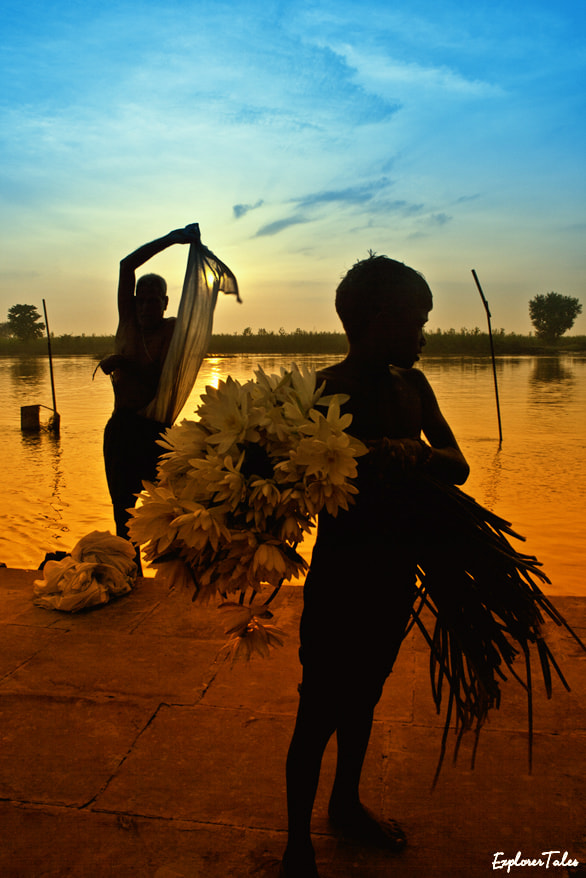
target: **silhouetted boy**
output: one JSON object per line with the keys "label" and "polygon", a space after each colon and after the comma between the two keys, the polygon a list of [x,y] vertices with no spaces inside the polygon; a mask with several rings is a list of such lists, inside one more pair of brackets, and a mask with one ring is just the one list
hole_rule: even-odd
{"label": "silhouetted boy", "polygon": [[402,642],[415,597],[416,529],[410,481],[420,469],[449,484],[462,484],[470,471],[424,374],[413,368],[425,343],[422,331],[433,303],[428,285],[419,273],[389,258],[372,256],[351,268],[336,290],[336,307],[350,343],[347,358],[320,373],[328,393],[345,393],[351,397],[342,410],[353,413],[349,431],[368,445],[371,451],[359,460],[356,503],[335,518],[325,512],[319,515],[318,533],[304,592],[300,655],[303,671],[296,725],[287,760],[287,787],[289,835],[281,871],[288,878],[311,878],[318,875],[310,835],[310,823],[324,750],[334,731],[337,736],[337,769],[329,806],[329,816],[336,830],[361,842],[399,851],[407,840],[396,822],[378,823],[359,801],[359,782],[373,721],[373,713]]}

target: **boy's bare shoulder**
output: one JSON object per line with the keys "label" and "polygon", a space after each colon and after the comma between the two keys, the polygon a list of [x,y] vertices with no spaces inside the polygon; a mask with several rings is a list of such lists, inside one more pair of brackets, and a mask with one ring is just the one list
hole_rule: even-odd
{"label": "boy's bare shoulder", "polygon": [[409,369],[401,370],[403,373],[404,380],[408,382],[420,395],[425,396],[433,392],[430,384],[424,373],[419,369],[413,367]]}
{"label": "boy's bare shoulder", "polygon": [[404,379],[412,392],[412,396],[417,396],[423,411],[427,413],[427,416],[434,415],[439,411],[438,403],[433,389],[429,381],[425,375],[420,369],[412,368],[408,370],[404,370]]}
{"label": "boy's bare shoulder", "polygon": [[345,361],[337,363],[320,370],[317,374],[318,384],[325,381],[328,393],[342,392],[349,393],[360,388],[360,382],[358,377]]}
{"label": "boy's bare shoulder", "polygon": [[408,369],[398,369],[397,371],[401,373],[402,378],[410,383],[415,387],[419,389],[429,387],[429,383],[426,377],[422,371],[414,366]]}

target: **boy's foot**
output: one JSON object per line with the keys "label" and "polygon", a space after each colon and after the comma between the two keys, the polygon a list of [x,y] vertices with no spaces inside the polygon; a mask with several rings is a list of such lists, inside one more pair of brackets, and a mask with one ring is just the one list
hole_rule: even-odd
{"label": "boy's foot", "polygon": [[330,821],[335,830],[347,838],[358,843],[397,852],[403,849],[407,842],[406,836],[399,824],[395,820],[378,821],[364,806],[360,805],[350,810],[340,810],[330,806],[329,811]]}
{"label": "boy's foot", "polygon": [[313,849],[303,854],[290,852],[287,848],[284,854],[281,862],[279,874],[280,878],[319,878]]}

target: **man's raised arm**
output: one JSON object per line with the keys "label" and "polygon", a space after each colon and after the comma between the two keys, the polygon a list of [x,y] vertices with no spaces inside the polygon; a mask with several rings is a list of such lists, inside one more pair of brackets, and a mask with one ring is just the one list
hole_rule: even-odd
{"label": "man's raised arm", "polygon": [[136,269],[156,255],[174,244],[188,244],[200,242],[200,233],[198,223],[193,223],[182,229],[173,230],[166,235],[142,246],[121,260],[120,265],[118,293],[118,304],[119,314],[122,316],[130,311],[134,294],[136,280],[135,275]]}

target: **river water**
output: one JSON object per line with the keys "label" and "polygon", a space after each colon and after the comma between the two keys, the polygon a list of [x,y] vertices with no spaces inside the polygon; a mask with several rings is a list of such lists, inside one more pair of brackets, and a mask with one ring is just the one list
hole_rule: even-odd
{"label": "river water", "polygon": [[[499,447],[493,376],[490,359],[450,358],[424,359],[421,364],[472,468],[465,491],[509,521],[528,541],[519,550],[538,556],[552,581],[548,593],[586,596],[586,552],[584,498],[586,494],[586,357],[562,356],[554,358],[498,358],[497,371],[504,443]],[[90,357],[67,357],[53,359],[57,406],[62,418],[59,439],[47,432],[24,434],[20,428],[20,407],[28,404],[52,405],[48,360],[36,358],[0,358],[1,425],[5,446],[2,468],[4,473],[3,524],[0,535],[0,562],[15,568],[36,569],[48,551],[68,550],[90,530],[114,530],[102,459],[102,434],[113,404],[109,380],[100,372],[91,380],[97,362]],[[269,373],[289,364],[290,356],[213,357],[204,361],[194,390],[180,418],[192,416],[203,388],[230,374],[241,381],[251,377],[258,363]],[[317,369],[339,358],[319,355],[296,357],[296,361]],[[302,553],[309,558],[312,544],[305,542]]]}

